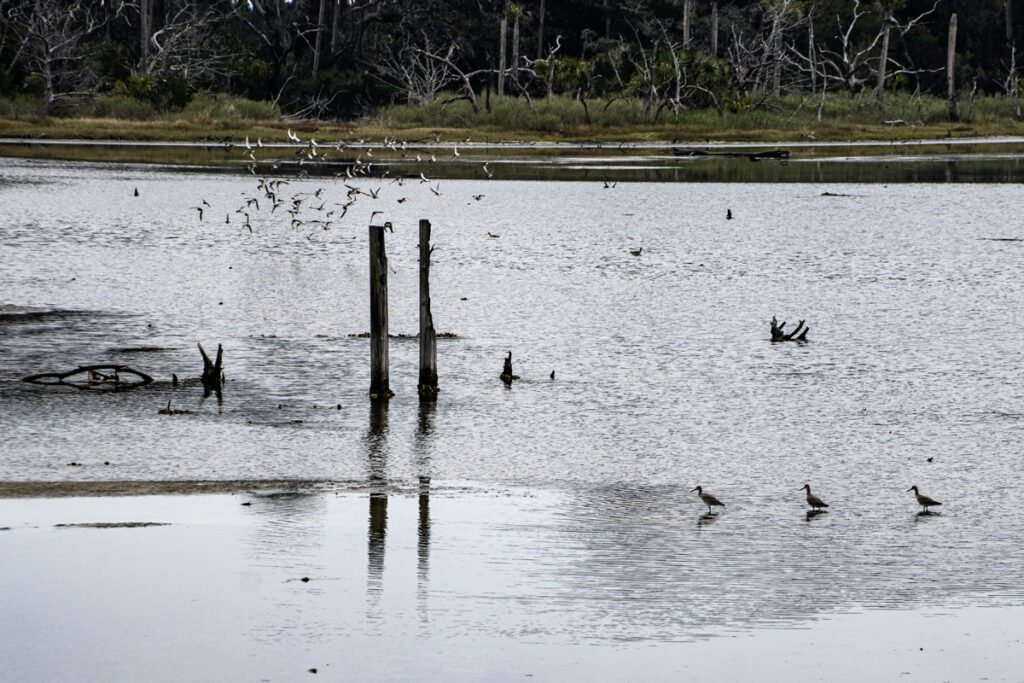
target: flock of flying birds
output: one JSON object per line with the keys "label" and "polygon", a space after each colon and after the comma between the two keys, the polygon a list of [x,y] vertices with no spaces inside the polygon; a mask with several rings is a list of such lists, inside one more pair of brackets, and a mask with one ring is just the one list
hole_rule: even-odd
{"label": "flock of flying birds", "polygon": [[[260,137],[253,144],[247,136],[243,145],[226,141],[222,143],[225,150],[240,149],[248,161],[247,170],[258,180],[253,192],[243,193],[240,205],[225,214],[224,224],[239,224],[253,233],[253,218],[280,215],[286,217],[293,230],[313,230],[305,236],[311,241],[317,230],[327,231],[355,213],[353,209],[357,204],[378,201],[374,206],[386,207],[385,185],[425,187],[434,196],[442,196],[441,183],[428,177],[429,167],[415,175],[391,175],[391,170],[375,173],[374,146],[361,139],[324,144],[311,137],[305,141],[288,128],[288,144],[265,144]],[[418,145],[432,138],[410,141],[386,137],[377,149],[378,153],[387,152],[388,164],[432,164],[438,161],[437,152],[424,150]],[[308,187],[308,183],[298,183],[310,175],[308,166],[329,162],[339,164],[333,178],[342,184],[345,194],[339,195],[336,188],[320,187],[314,190],[299,190],[299,186]],[[213,206],[205,199],[192,208],[201,222],[213,213]],[[481,177],[491,178],[495,175],[488,161],[480,165]],[[416,194],[415,190],[394,199],[396,204],[403,204]],[[370,211],[369,224],[387,211],[382,208]],[[456,143],[447,161],[456,161],[462,156]],[[469,196],[478,203],[486,196],[482,193]],[[275,155],[269,159],[260,158],[272,149]],[[290,155],[282,158],[281,151],[291,151]],[[497,238],[501,236],[488,232],[488,237]],[[440,135],[433,138],[434,143],[440,143]],[[293,170],[293,179],[286,179]]]}

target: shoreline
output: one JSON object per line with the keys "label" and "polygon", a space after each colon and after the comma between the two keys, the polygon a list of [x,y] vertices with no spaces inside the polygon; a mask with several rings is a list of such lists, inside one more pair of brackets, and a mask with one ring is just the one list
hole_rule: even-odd
{"label": "shoreline", "polygon": [[196,480],[162,481],[0,481],[0,500],[65,498],[74,497],[129,497],[170,495],[229,494],[248,492],[296,492],[311,493],[326,490],[349,490],[344,482],[332,482],[321,480],[298,479],[294,480],[281,479],[277,480]]}

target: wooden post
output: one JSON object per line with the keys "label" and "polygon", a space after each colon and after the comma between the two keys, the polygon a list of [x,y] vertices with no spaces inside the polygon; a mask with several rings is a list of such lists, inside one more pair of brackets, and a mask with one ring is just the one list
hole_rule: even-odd
{"label": "wooden post", "polygon": [[947,49],[947,84],[949,104],[949,116],[950,120],[955,122],[960,120],[956,100],[954,71],[955,61],[955,51],[957,27],[957,14],[953,13],[950,18]]}
{"label": "wooden post", "polygon": [[384,226],[370,225],[369,230],[370,264],[371,372],[370,398],[376,400],[386,400],[394,395],[389,386],[389,353],[387,275],[387,260],[385,251]]}
{"label": "wooden post", "polygon": [[429,278],[430,256],[431,252],[430,241],[431,226],[429,220],[421,219],[419,223],[420,271],[420,328],[419,332],[420,352],[420,367],[418,391],[421,398],[431,399],[436,398],[438,391],[436,340],[436,331],[433,324],[430,305]]}

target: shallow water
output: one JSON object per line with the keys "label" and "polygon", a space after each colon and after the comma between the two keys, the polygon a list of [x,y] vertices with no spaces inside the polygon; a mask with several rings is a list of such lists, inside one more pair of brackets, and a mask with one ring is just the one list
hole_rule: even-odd
{"label": "shallow water", "polygon": [[[797,670],[802,680],[1017,680],[1024,644],[1018,630],[1024,607],[966,606],[939,589],[928,590],[928,606],[911,609],[897,592],[883,610],[867,609],[843,577],[860,575],[859,567],[832,573],[820,567],[821,584],[814,583],[802,542],[790,546],[791,572],[772,562],[741,577],[725,558],[745,556],[721,529],[737,521],[723,517],[715,531],[697,528],[685,512],[618,549],[593,552],[603,518],[583,529],[564,523],[557,511],[569,502],[564,494],[446,487],[443,491],[404,492],[369,507],[366,493],[18,500],[0,500],[0,520],[17,521],[0,533],[0,571],[14,590],[0,591],[0,610],[15,617],[0,622],[0,647],[5,681],[126,680],[194,680],[297,680],[316,667],[319,679],[461,681],[498,680],[791,680]],[[949,566],[902,570],[924,586],[960,570]],[[58,526],[84,522],[110,525],[129,521],[162,523],[166,526],[126,528]],[[815,535],[791,513],[791,539]],[[700,548],[709,542],[720,546],[715,563]],[[920,543],[921,536],[894,519],[893,524]],[[758,617],[757,629],[740,612],[742,606]],[[754,545],[746,554],[760,554],[764,545]],[[852,601],[834,610],[839,597]]]}
{"label": "shallow water", "polygon": [[[523,501],[485,530],[493,561],[510,566],[508,598],[543,602],[542,633],[598,642],[686,640],[702,634],[710,610],[718,627],[760,627],[853,608],[961,604],[1021,604],[1024,575],[1021,435],[1024,428],[1020,311],[1024,247],[1017,186],[990,184],[732,184],[466,181],[394,184],[378,180],[346,181],[381,198],[364,197],[326,231],[308,205],[294,229],[283,210],[250,207],[250,233],[237,209],[257,191],[252,176],[162,171],[141,166],[15,161],[0,166],[0,415],[0,480],[316,479],[406,497],[429,478],[434,496],[487,490]],[[417,219],[433,222],[432,304],[437,329],[457,336],[438,340],[441,395],[434,406],[416,398],[417,340],[391,339],[391,405],[375,410],[367,404],[369,340],[351,336],[369,329],[366,226],[372,220],[393,222],[388,241],[391,333],[414,335],[418,325]],[[25,385],[20,376],[100,362],[120,362],[154,375],[156,384],[127,393]],[[196,377],[202,369],[195,343],[224,346],[228,382],[222,405],[192,381],[173,387],[170,376]],[[316,193],[327,207],[347,201],[342,179],[291,179],[283,194]],[[809,324],[809,344],[769,343],[768,319]],[[942,514],[918,518],[911,485],[944,502]],[[726,509],[710,519],[690,489],[699,484],[726,502]],[[828,514],[805,518],[802,484],[831,503]],[[520,380],[508,389],[497,378],[509,349]],[[531,638],[527,625],[495,626],[515,639]],[[486,611],[491,599],[482,587],[474,609]],[[158,415],[167,402],[193,414]],[[311,520],[325,519],[329,509],[312,505]]]}

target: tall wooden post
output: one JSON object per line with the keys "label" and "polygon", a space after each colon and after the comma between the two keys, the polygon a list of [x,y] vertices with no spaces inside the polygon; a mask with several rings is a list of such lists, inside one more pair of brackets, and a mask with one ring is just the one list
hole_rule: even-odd
{"label": "tall wooden post", "polygon": [[947,51],[947,85],[949,104],[949,117],[951,121],[960,121],[956,100],[954,68],[955,64],[955,51],[957,27],[957,14],[953,13],[950,18]]}
{"label": "tall wooden post", "polygon": [[430,255],[431,251],[430,242],[431,226],[429,221],[424,219],[419,221],[420,275],[420,327],[419,331],[420,351],[420,368],[418,390],[421,398],[436,398],[438,391],[436,340],[436,331],[433,324],[430,305],[429,280]]}
{"label": "tall wooden post", "polygon": [[384,226],[370,225],[369,230],[370,274],[370,296],[371,374],[370,397],[376,400],[386,400],[394,395],[389,386],[389,353],[387,275],[387,260],[385,251]]}

